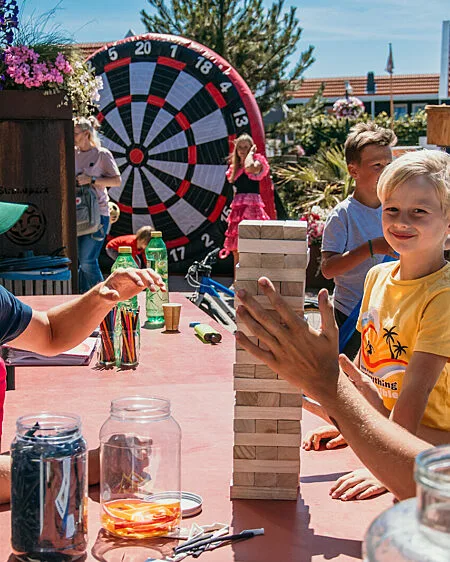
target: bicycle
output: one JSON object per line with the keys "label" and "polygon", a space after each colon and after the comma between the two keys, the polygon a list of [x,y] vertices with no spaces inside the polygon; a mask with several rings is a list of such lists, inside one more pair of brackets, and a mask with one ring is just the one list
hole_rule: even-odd
{"label": "bicycle", "polygon": [[318,330],[320,329],[321,325],[321,316],[319,310],[318,302],[317,298],[307,297],[304,303],[304,315],[307,320],[309,325]]}
{"label": "bicycle", "polygon": [[189,299],[201,309],[214,319],[233,331],[236,329],[235,325],[236,313],[234,308],[227,303],[221,293],[231,298],[234,298],[234,291],[211,278],[212,266],[217,259],[220,248],[216,248],[207,254],[201,262],[195,261],[189,268],[185,278],[190,286],[196,289],[193,295]]}

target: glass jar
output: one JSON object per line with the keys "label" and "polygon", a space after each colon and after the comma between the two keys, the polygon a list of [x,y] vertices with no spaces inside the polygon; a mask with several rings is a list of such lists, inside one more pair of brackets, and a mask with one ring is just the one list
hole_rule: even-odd
{"label": "glass jar", "polygon": [[79,417],[74,415],[49,413],[45,412],[21,417],[16,421],[16,435],[11,446],[12,473],[11,490],[11,508],[12,548],[15,555],[21,560],[28,561],[75,560],[85,553],[87,546],[87,450],[86,443],[81,433],[81,422]]}
{"label": "glass jar", "polygon": [[371,562],[389,562],[393,560],[397,562],[449,562],[450,555],[450,445],[442,445],[422,452],[417,456],[415,466],[415,478],[417,485],[417,497],[401,502],[384,512],[371,524],[365,539],[366,561]]}
{"label": "glass jar", "polygon": [[181,444],[181,430],[176,421],[171,417],[170,402],[163,398],[132,396],[111,401],[110,416],[101,428],[100,435],[100,464],[101,520],[103,528],[114,535],[129,538],[145,538],[168,534],[177,529],[181,519],[181,470],[180,466]]}

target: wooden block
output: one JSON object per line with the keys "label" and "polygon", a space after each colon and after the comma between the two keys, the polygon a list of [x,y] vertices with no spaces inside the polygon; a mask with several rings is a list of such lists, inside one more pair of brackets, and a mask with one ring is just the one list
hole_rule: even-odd
{"label": "wooden block", "polygon": [[[278,404],[282,407],[301,407],[302,405],[302,395],[297,388],[297,393],[291,393],[281,394],[280,399],[280,403]],[[254,380],[256,379],[252,379],[250,380]]]}
{"label": "wooden block", "polygon": [[258,240],[254,239],[248,239],[238,238],[238,252],[262,253],[279,254],[307,254],[307,241],[287,240],[272,240],[262,239]]}
{"label": "wooden block", "polygon": [[[234,419],[234,432],[237,434],[242,433],[247,434],[254,433],[256,429],[256,420],[244,419]],[[278,430],[275,428],[275,432]]]}
{"label": "wooden block", "polygon": [[299,476],[296,474],[276,474],[276,486],[279,488],[297,488],[299,484]]}
{"label": "wooden block", "polygon": [[303,282],[280,282],[280,294],[283,296],[304,297],[304,293],[305,289]]}
{"label": "wooden block", "polygon": [[262,360],[255,357],[248,352],[243,350],[236,350],[236,361],[234,361],[238,364],[250,364],[254,363],[256,365],[262,365],[264,364]]}
{"label": "wooden block", "polygon": [[277,432],[281,434],[300,434],[300,421],[289,420],[283,419],[284,420],[279,419],[278,422]]}
{"label": "wooden block", "polygon": [[235,398],[235,404],[238,406],[258,406],[258,398],[259,392],[253,392],[237,391]]}
{"label": "wooden block", "polygon": [[[257,346],[258,346],[258,338],[254,336],[247,336],[249,340]],[[236,350],[244,350],[244,348],[236,339]]]}
{"label": "wooden block", "polygon": [[264,364],[263,365],[259,364],[258,363],[255,367],[255,378],[262,379],[275,379],[277,378],[277,374]]}
{"label": "wooden block", "polygon": [[267,460],[247,459],[235,459],[233,461],[234,472],[253,472],[258,473],[271,472],[283,474],[286,473],[298,473],[300,469],[300,460],[296,461]]}
{"label": "wooden block", "polygon": [[[236,323],[237,330],[248,336],[252,336],[253,334],[245,323],[238,320]],[[237,309],[237,304],[236,307]]]}
{"label": "wooden block", "polygon": [[277,434],[278,429],[277,424],[277,420],[265,420],[255,419],[255,432],[259,434]]}
{"label": "wooden block", "polygon": [[251,499],[274,500],[297,500],[298,493],[297,489],[284,489],[273,487],[258,487],[254,486],[252,487],[238,486],[234,485],[230,487],[230,499]]}
{"label": "wooden block", "polygon": [[[276,291],[280,293],[281,286],[281,282],[272,282]],[[258,284],[257,290],[257,294],[260,295],[264,295],[264,293],[262,287]]]}
{"label": "wooden block", "polygon": [[284,269],[306,269],[308,264],[308,255],[302,254],[288,254],[284,256]]}
{"label": "wooden block", "polygon": [[[270,473],[256,473],[254,476],[254,485],[257,486],[268,487],[272,487],[276,486],[276,474]],[[233,477],[233,481],[234,483],[234,479]]]}
{"label": "wooden block", "polygon": [[[300,459],[300,448],[298,447],[279,447],[277,448],[278,452],[278,459],[281,460],[295,460]],[[258,451],[259,447],[256,447],[256,457],[258,460]]]}
{"label": "wooden block", "polygon": [[282,379],[278,379],[274,380],[270,379],[242,378],[234,378],[234,390],[238,390],[256,392],[277,392],[282,394],[282,396],[289,395],[301,395],[301,393],[297,387]]}
{"label": "wooden block", "polygon": [[284,254],[279,254],[261,253],[261,268],[276,269],[280,268],[284,268]]}
{"label": "wooden block", "polygon": [[287,240],[303,240],[303,241],[307,239],[307,221],[285,221],[283,228],[283,238]]}
{"label": "wooden block", "polygon": [[[296,310],[303,310],[304,306],[304,300],[303,296],[285,296],[284,299],[287,304]],[[257,295],[252,297],[264,308],[269,310],[273,310],[273,306],[268,297],[264,295]],[[235,300],[236,306],[238,306],[242,303],[240,301],[237,297]]]}
{"label": "wooden block", "polygon": [[[254,486],[255,482],[255,477],[254,473],[239,473],[235,472],[234,474],[233,472],[233,486]],[[286,476],[290,476],[292,475],[288,475]]]}
{"label": "wooden block", "polygon": [[[233,364],[233,374],[235,378],[239,379],[243,378],[248,379],[254,378],[255,374],[255,364]],[[238,390],[254,390],[252,389],[241,388],[243,389],[235,389]]]}
{"label": "wooden block", "polygon": [[[278,458],[278,448],[274,446],[256,446],[256,459],[263,460],[277,460]],[[293,460],[291,459],[283,459],[286,460]]]}
{"label": "wooden block", "polygon": [[257,392],[257,406],[266,407],[276,407],[280,406],[280,393],[264,392]]}
{"label": "wooden block", "polygon": [[239,255],[239,268],[261,268],[261,253],[247,253],[241,252]]}
{"label": "wooden block", "polygon": [[252,446],[245,446],[235,445],[233,449],[233,458],[236,459],[256,459],[256,447]]}
{"label": "wooden block", "polygon": [[255,280],[245,280],[243,281],[236,281],[234,285],[235,285],[235,292],[236,292],[241,289],[246,291],[249,295],[254,295],[258,294],[258,282]]}
{"label": "wooden block", "polygon": [[244,220],[239,223],[238,228],[238,234],[239,238],[245,238],[256,239],[260,238],[261,229],[262,221],[252,220]]}
{"label": "wooden block", "polygon": [[267,345],[261,340],[258,340],[258,347],[259,347],[264,350],[268,351],[269,349]]}
{"label": "wooden block", "polygon": [[[276,425],[273,432],[269,433],[265,432],[235,433],[234,440],[235,445],[265,446],[270,447],[289,447],[287,448],[296,447],[298,450],[301,445],[301,436],[298,434],[282,434],[276,433]],[[264,422],[267,420],[252,420],[258,422]],[[249,420],[235,420],[238,421],[251,421]],[[268,420],[269,422],[273,422],[275,420]]]}
{"label": "wooden block", "polygon": [[267,239],[284,240],[284,225],[285,221],[267,220],[262,223],[261,228],[261,234],[260,239]]}
{"label": "wooden block", "polygon": [[257,280],[261,277],[267,277],[272,281],[295,281],[293,282],[305,281],[306,277],[305,269],[267,269],[247,267],[242,268],[237,266],[236,271],[236,280]]}
{"label": "wooden block", "polygon": [[[298,424],[301,419],[302,409],[300,408],[290,408],[247,406],[235,406],[235,418],[240,419],[256,419],[279,420],[287,421],[292,420],[298,420]],[[289,433],[289,431],[284,431],[284,433]]]}

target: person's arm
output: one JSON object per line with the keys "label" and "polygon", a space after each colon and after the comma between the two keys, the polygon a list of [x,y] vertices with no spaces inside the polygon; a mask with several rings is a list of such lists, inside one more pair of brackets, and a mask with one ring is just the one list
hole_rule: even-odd
{"label": "person's arm", "polygon": [[88,292],[64,304],[52,308],[45,312],[33,310],[32,318],[27,327],[21,334],[9,343],[14,347],[37,352],[49,356],[56,355],[77,345],[91,334],[108,312],[120,301],[125,301],[136,295],[146,288],[155,291],[160,287],[165,290],[164,284],[160,276],[151,270],[123,269],[118,269],[103,282],[94,287]]}
{"label": "person's arm", "polygon": [[262,169],[262,165],[260,161],[254,158],[254,155],[256,151],[256,147],[257,146],[253,145],[250,150],[245,159],[244,164],[244,168],[246,173],[250,173],[256,175],[260,173]]}
{"label": "person's arm", "polygon": [[[371,257],[370,247],[368,242],[366,242],[356,248],[343,253],[339,253],[323,251],[322,253],[321,270],[324,277],[330,279],[348,272]],[[371,240],[373,254],[389,255],[393,257],[397,257],[394,251],[382,237]]]}
{"label": "person's arm", "polygon": [[446,363],[447,358],[442,356],[429,353],[419,352],[414,352],[410,360],[403,378],[403,385],[398,399],[391,413],[390,418],[413,434],[417,434],[421,420],[423,416],[428,402],[429,396],[435,385]]}
{"label": "person's arm", "polygon": [[[101,189],[112,187],[121,187],[121,178],[120,174],[115,176],[107,177],[96,177],[94,188]],[[76,177],[77,184],[81,186],[86,185],[91,185],[92,177],[86,174],[81,174]]]}
{"label": "person's arm", "polygon": [[238,316],[265,345],[266,350],[256,346],[242,333],[238,331],[235,336],[241,346],[287,380],[296,385],[323,405],[331,418],[360,459],[379,480],[401,500],[415,495],[413,472],[415,458],[418,453],[429,448],[429,444],[419,439],[385,417],[369,404],[339,368],[338,355],[338,332],[327,290],[319,292],[319,307],[322,318],[322,329],[318,331],[309,326],[305,320],[294,312],[276,292],[268,279],[262,278],[258,282],[274,308],[281,316],[283,324],[279,323],[251,297],[241,290],[237,293],[242,304],[238,309]]}

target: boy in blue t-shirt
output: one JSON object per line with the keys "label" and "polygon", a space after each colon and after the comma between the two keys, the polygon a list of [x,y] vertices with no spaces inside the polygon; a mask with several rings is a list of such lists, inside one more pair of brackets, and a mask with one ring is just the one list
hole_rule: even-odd
{"label": "boy in blue t-shirt", "polygon": [[[372,122],[356,124],[351,130],[345,143],[345,156],[349,173],[355,179],[355,188],[353,194],[336,206],[327,219],[323,234],[322,247],[322,273],[326,279],[334,278],[335,283],[334,300],[335,318],[340,329],[358,304],[363,294],[365,276],[371,267],[383,261],[385,255],[396,256],[383,237],[381,221],[381,208],[377,193],[377,182],[382,171],[392,160],[391,148],[397,141],[395,133],[390,129],[385,129]],[[351,359],[355,358],[360,346],[360,334],[355,330],[343,351]]]}

